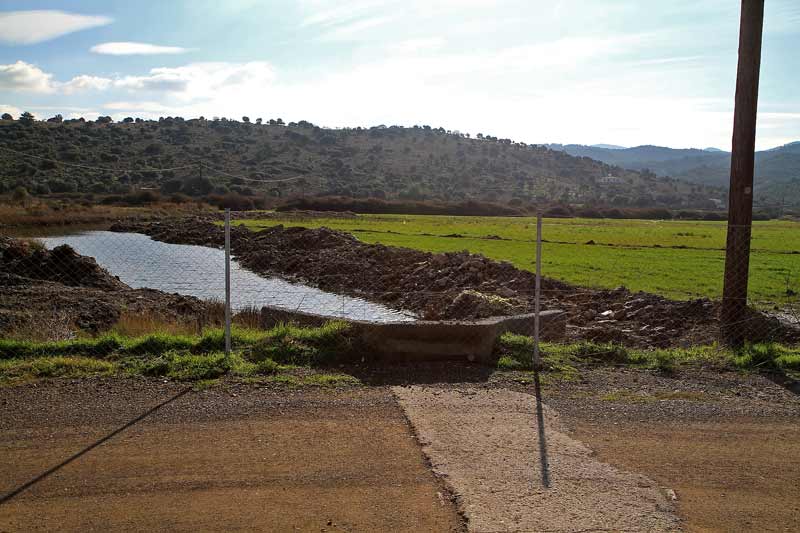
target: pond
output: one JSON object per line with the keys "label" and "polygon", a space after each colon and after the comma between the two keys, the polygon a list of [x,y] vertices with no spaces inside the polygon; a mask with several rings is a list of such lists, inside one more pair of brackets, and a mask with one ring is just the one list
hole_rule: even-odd
{"label": "pond", "polygon": [[[37,238],[49,249],[66,243],[82,255],[94,257],[99,264],[132,288],[148,288],[206,299],[224,300],[224,251],[210,247],[162,243],[142,234],[101,231],[89,231],[75,234]],[[308,312],[332,317],[381,322],[415,320],[412,315],[361,299],[327,292],[316,288],[275,278],[263,277],[241,267],[236,261],[231,260],[231,306],[235,310],[266,305],[287,310]]]}

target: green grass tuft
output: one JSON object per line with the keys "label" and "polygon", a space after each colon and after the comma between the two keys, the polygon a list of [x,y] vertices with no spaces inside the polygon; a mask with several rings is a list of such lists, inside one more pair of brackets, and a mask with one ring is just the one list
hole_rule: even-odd
{"label": "green grass tuft", "polygon": [[[706,368],[731,369],[742,369],[771,372],[800,371],[800,347],[788,347],[772,343],[753,344],[734,350],[718,345],[697,346],[686,348],[658,349],[632,349],[611,343],[580,342],[569,344],[544,343],[540,345],[545,370],[561,371],[572,370],[576,367],[598,365],[624,366],[656,370],[668,374],[692,365]],[[499,357],[497,367],[503,370],[532,370],[533,338],[507,333],[502,336],[497,348]]]}
{"label": "green grass tuft", "polygon": [[40,357],[29,359],[9,359],[0,361],[0,383],[14,383],[43,378],[76,378],[100,375],[112,375],[116,370],[115,364],[107,361],[82,357],[70,357],[59,356],[55,357]]}
{"label": "green grass tuft", "polygon": [[279,325],[269,331],[267,336],[251,349],[250,356],[253,360],[258,361],[269,359],[277,363],[303,365],[307,365],[324,363],[345,358],[351,354],[352,347],[347,334],[350,325],[344,322],[333,321],[319,328],[302,328],[290,325]]}
{"label": "green grass tuft", "polygon": [[[295,370],[294,365],[308,366],[332,361],[351,354],[352,349],[348,335],[348,325],[343,322],[332,322],[318,328],[304,328],[282,324],[268,331],[235,327],[232,332],[233,353],[227,359],[224,354],[224,332],[220,329],[211,330],[200,336],[157,333],[136,337],[114,335],[57,342],[38,342],[1,339],[0,344],[0,379],[3,383],[35,378],[65,375],[79,376],[98,372],[167,378],[198,383],[217,379],[227,374],[240,379],[254,379],[260,376],[302,385],[331,385],[348,383],[349,377],[298,377],[289,374]],[[75,366],[79,360],[83,366]]]}
{"label": "green grass tuft", "polygon": [[130,341],[125,345],[124,350],[127,354],[144,355],[160,355],[173,350],[187,350],[192,348],[195,344],[194,340],[191,336],[173,335],[162,333],[156,333]]}
{"label": "green grass tuft", "polygon": [[765,371],[800,370],[800,347],[795,347],[791,348],[772,343],[760,343],[756,344],[747,344],[734,352],[733,357],[733,362],[736,367],[744,369],[752,369]]}

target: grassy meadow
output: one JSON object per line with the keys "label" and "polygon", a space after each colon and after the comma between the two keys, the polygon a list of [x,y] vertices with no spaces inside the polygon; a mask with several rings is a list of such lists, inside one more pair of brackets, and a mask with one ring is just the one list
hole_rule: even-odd
{"label": "grassy meadow", "polygon": [[[713,298],[721,297],[727,223],[712,221],[667,221],[570,218],[566,219],[544,219],[542,273],[547,276],[583,286],[613,288],[623,285],[632,290],[642,290],[680,299],[703,296]],[[273,218],[233,221],[256,230],[279,224],[288,226],[325,227],[350,232],[364,242],[406,247],[435,252],[449,252],[465,250],[495,259],[508,261],[521,269],[535,269],[535,242],[536,220],[532,217],[471,217],[420,215],[360,215],[355,218]],[[800,223],[791,221],[754,222],[751,258],[750,299],[760,304],[785,305],[800,289]]]}

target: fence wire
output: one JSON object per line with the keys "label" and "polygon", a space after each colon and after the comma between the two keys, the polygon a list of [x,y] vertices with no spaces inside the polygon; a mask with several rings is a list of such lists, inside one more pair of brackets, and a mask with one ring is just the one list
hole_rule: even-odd
{"label": "fence wire", "polygon": [[[618,349],[646,351],[716,345],[734,332],[742,342],[799,342],[800,255],[775,239],[740,237],[740,260],[748,263],[749,287],[733,287],[722,300],[726,253],[724,239],[670,229],[681,238],[669,246],[645,224],[633,243],[630,234],[610,224],[546,219],[541,226],[541,260],[537,260],[536,222],[528,225],[529,234],[513,237],[523,252],[513,264],[464,251],[437,253],[366,243],[349,234],[328,229],[275,225],[256,232],[240,224],[253,214],[232,212],[227,263],[223,220],[198,218],[119,224],[109,229],[25,240],[0,237],[0,331],[3,358],[81,353],[102,357],[156,357],[226,353],[226,263],[230,268],[231,349],[256,363],[269,358],[291,363],[313,363],[324,349],[301,340],[302,334],[268,333],[287,324],[320,327],[330,322],[406,324],[421,322],[451,326],[377,329],[378,341],[410,358],[416,350],[424,357],[457,357],[460,349],[473,360],[491,361],[510,353],[522,367],[531,364],[540,343],[510,338],[508,346],[490,346],[491,356],[486,356],[485,336],[506,332],[533,339],[540,330],[543,354],[569,353],[613,363]],[[720,312],[731,301],[735,310],[721,326]],[[512,239],[484,235],[482,243]],[[281,336],[282,344],[254,349]],[[732,264],[727,270],[742,273],[744,264]],[[537,267],[542,271],[537,298]]]}

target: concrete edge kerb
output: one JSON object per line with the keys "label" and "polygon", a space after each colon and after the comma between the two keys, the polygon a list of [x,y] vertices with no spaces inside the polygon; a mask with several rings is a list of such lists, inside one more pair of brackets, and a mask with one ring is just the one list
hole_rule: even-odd
{"label": "concrete edge kerb", "polygon": [[[397,361],[435,361],[464,359],[489,364],[494,362],[494,345],[501,334],[508,332],[532,336],[534,325],[534,313],[517,315],[485,318],[476,320],[462,320],[395,322],[377,322],[343,319],[354,327],[356,337],[369,352],[380,360]],[[269,328],[281,323],[291,323],[308,326],[319,326],[334,319],[329,316],[265,306],[261,309],[260,322],[261,328]],[[547,341],[563,339],[566,333],[566,313],[560,310],[548,310],[540,312],[540,339]]]}

